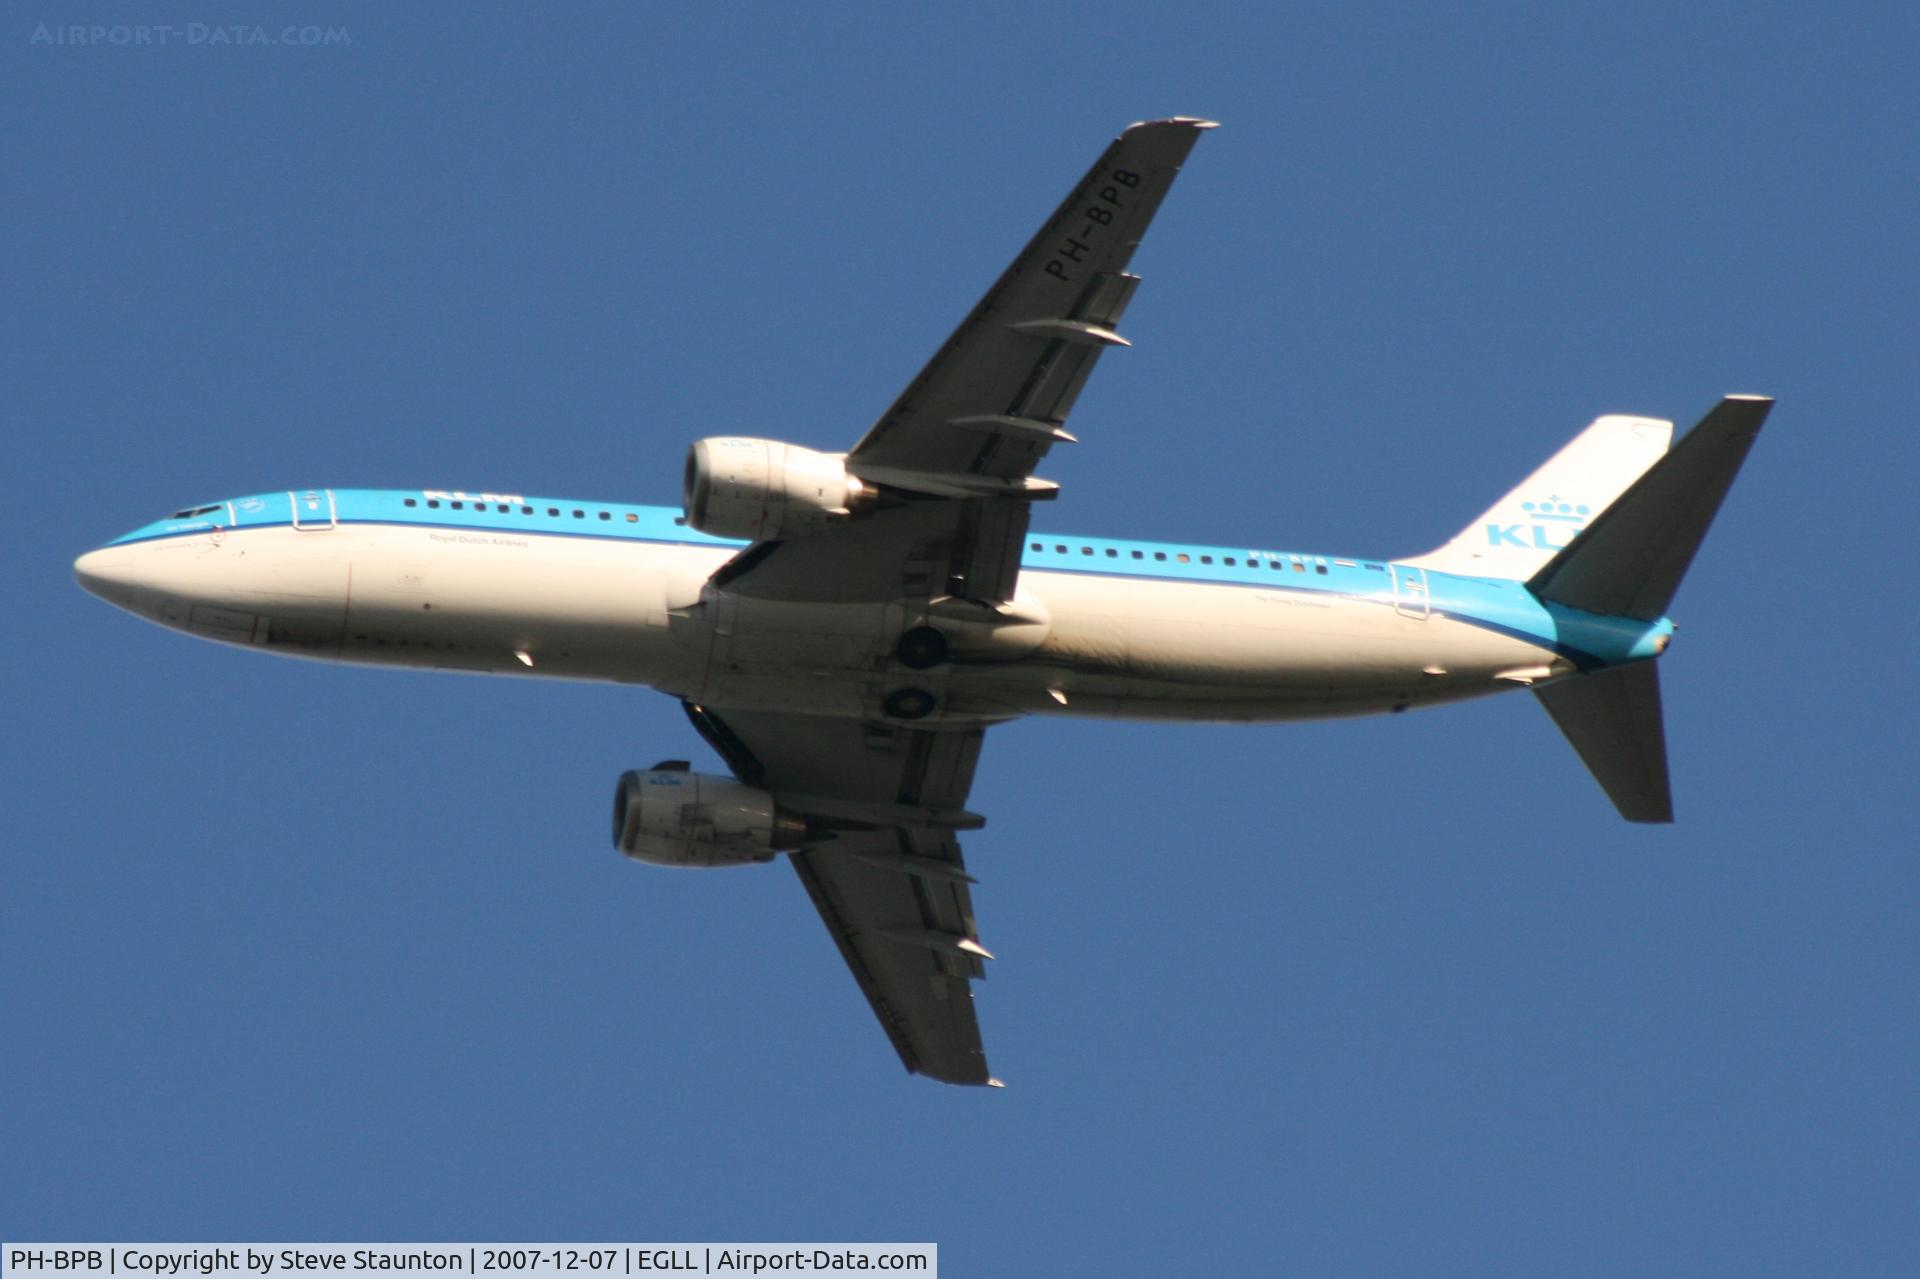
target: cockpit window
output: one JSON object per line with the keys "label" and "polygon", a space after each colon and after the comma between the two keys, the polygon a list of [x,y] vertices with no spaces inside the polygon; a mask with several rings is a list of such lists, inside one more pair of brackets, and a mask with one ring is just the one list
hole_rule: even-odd
{"label": "cockpit window", "polygon": [[183,509],[175,512],[166,518],[175,520],[191,518],[221,510],[223,504],[213,504],[193,508]]}

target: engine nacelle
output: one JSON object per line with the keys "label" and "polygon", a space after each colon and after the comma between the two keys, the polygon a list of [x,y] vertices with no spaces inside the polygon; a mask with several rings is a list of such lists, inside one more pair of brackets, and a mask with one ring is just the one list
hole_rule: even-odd
{"label": "engine nacelle", "polygon": [[780,812],[769,793],[731,779],[689,772],[683,763],[626,772],[618,782],[614,803],[614,846],[627,857],[653,864],[686,867],[718,867],[770,861],[776,852],[799,847],[805,824]]}
{"label": "engine nacelle", "polygon": [[717,437],[697,441],[689,451],[685,471],[683,499],[689,525],[712,536],[770,540],[817,529],[845,517],[869,493],[860,480],[846,471],[844,455],[825,454],[782,442],[749,438]]}

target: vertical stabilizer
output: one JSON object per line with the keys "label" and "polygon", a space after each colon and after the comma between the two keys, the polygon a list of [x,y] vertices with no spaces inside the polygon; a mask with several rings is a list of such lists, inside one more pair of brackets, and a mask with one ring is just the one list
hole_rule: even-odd
{"label": "vertical stabilizer", "polygon": [[1657,667],[1649,660],[1535,688],[1536,695],[1620,812],[1630,822],[1669,823],[1673,818]]}
{"label": "vertical stabilizer", "polygon": [[1669,421],[1613,414],[1599,418],[1444,546],[1404,563],[1450,574],[1524,580],[1534,575],[1572,541],[1574,537],[1667,452],[1674,425]]}

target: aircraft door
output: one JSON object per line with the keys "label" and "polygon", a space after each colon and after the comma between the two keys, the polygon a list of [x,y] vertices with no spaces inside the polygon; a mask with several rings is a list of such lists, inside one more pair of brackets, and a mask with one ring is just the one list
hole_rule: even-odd
{"label": "aircraft door", "polygon": [[1390,565],[1394,587],[1394,597],[1396,610],[1400,615],[1419,620],[1426,620],[1431,614],[1427,574],[1424,568],[1400,564]]}
{"label": "aircraft door", "polygon": [[337,514],[333,492],[329,490],[310,490],[306,491],[289,491],[292,515],[291,520],[294,529],[302,531],[318,531],[334,529],[337,523]]}

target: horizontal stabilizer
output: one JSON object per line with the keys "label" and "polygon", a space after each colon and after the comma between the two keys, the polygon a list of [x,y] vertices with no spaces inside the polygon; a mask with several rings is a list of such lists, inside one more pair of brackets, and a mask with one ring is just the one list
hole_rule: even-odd
{"label": "horizontal stabilizer", "polygon": [[1629,822],[1670,823],[1673,819],[1657,668],[1650,660],[1535,688],[1536,695],[1620,812]]}
{"label": "horizontal stabilizer", "polygon": [[1765,397],[1731,396],[1726,398],[1587,527],[1577,538],[1528,581],[1528,587],[1538,598],[1595,613],[1652,621],[1662,618],[1773,403]]}

